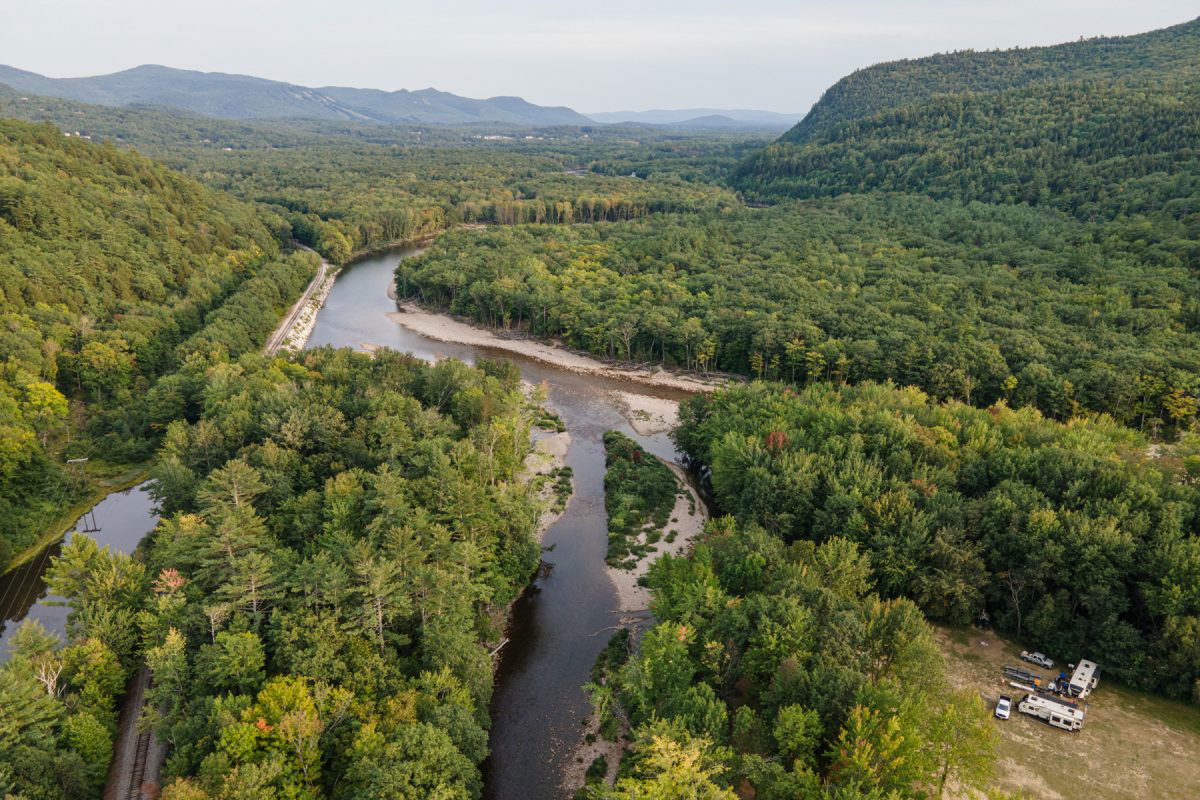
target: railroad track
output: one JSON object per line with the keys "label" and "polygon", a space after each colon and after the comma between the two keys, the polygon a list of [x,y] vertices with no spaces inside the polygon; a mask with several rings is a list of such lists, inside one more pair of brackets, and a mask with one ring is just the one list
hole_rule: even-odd
{"label": "railroad track", "polygon": [[128,785],[120,796],[122,800],[143,800],[144,796],[143,791],[152,736],[149,731],[139,732],[135,748],[132,767],[130,772]]}
{"label": "railroad track", "polygon": [[165,749],[151,732],[138,730],[138,725],[146,700],[146,693],[152,680],[149,668],[143,666],[130,682],[118,721],[118,730],[104,794],[102,800],[151,800],[158,796],[158,782]]}
{"label": "railroad track", "polygon": [[[314,294],[324,281],[328,267],[327,262],[322,258],[317,273],[306,289],[303,295],[292,308],[284,321],[275,331],[269,339],[264,348],[264,354],[269,355],[275,354],[284,342]],[[300,249],[311,250],[300,245]]]}

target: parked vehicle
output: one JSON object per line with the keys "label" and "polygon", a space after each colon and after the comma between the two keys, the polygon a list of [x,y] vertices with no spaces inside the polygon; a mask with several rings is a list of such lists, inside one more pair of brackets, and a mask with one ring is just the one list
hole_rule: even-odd
{"label": "parked vehicle", "polygon": [[1006,695],[1001,695],[996,705],[994,713],[995,717],[1005,720],[1010,719],[1011,707],[1011,698]]}
{"label": "parked vehicle", "polygon": [[1030,693],[1021,702],[1018,707],[1019,712],[1047,721],[1051,726],[1070,731],[1079,731],[1083,725],[1084,712],[1075,706],[1063,701]]}
{"label": "parked vehicle", "polygon": [[1098,685],[1099,667],[1096,663],[1086,660],[1081,660],[1075,668],[1066,690],[1070,695],[1082,698],[1087,696]]}
{"label": "parked vehicle", "polygon": [[1021,651],[1020,656],[1025,661],[1036,664],[1045,668],[1049,669],[1053,668],[1054,662],[1042,653],[1038,652]]}

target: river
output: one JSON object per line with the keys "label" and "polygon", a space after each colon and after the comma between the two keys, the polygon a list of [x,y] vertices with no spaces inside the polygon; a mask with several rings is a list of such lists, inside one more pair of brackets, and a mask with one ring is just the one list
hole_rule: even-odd
{"label": "river", "polygon": [[552,567],[515,603],[509,634],[511,641],[502,651],[492,703],[491,755],[483,767],[486,799],[495,800],[536,800],[571,797],[572,787],[561,787],[563,773],[583,735],[583,724],[591,709],[582,687],[618,616],[616,592],[605,572],[607,529],[603,487],[604,467],[603,432],[616,428],[633,437],[649,451],[671,461],[679,458],[667,435],[641,436],[633,430],[610,393],[616,390],[682,400],[684,393],[601,377],[581,375],[503,351],[434,341],[402,327],[386,316],[397,308],[388,294],[396,264],[419,250],[399,247],[361,260],[341,272],[316,322],[308,346],[332,345],[363,349],[365,345],[382,345],[427,359],[451,357],[472,363],[479,356],[507,358],[519,366],[525,381],[547,384],[549,405],[560,414],[572,439],[566,459],[574,474],[575,493],[561,518],[545,533],[543,559]]}
{"label": "river", "polygon": [[63,547],[76,533],[85,532],[103,546],[107,546],[115,552],[131,553],[144,536],[156,526],[157,520],[147,483],[132,488],[109,494],[80,519],[66,537],[47,548],[25,564],[0,577],[0,662],[8,659],[10,653],[8,643],[22,621],[36,618],[51,632],[65,639],[66,618],[69,611],[60,598],[49,595],[44,576],[52,557],[59,555]]}

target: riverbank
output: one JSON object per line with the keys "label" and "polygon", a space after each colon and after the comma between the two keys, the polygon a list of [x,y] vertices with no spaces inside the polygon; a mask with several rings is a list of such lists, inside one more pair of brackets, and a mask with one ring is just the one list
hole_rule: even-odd
{"label": "riverbank", "polygon": [[674,373],[662,368],[612,366],[589,356],[579,354],[556,344],[545,343],[530,339],[512,339],[503,337],[492,331],[446,315],[428,310],[412,302],[398,302],[399,310],[388,314],[388,318],[415,333],[437,341],[499,350],[519,355],[561,369],[583,375],[591,375],[627,381],[647,386],[667,388],[691,392],[711,393],[720,387],[724,381]]}
{"label": "riverbank", "polygon": [[335,283],[338,272],[323,261],[323,270],[311,289],[298,303],[299,308],[290,313],[284,324],[289,328],[284,332],[276,350],[295,352],[305,348],[315,326],[318,315]]}
{"label": "riverbank", "polygon": [[540,544],[547,530],[560,519],[574,491],[562,497],[556,489],[556,480],[562,469],[566,468],[566,455],[571,445],[571,436],[567,431],[538,436],[525,460],[524,468],[518,477],[519,482],[530,484],[537,483],[536,499],[542,509],[534,533],[535,540]]}
{"label": "riverbank", "polygon": [[634,430],[641,436],[651,436],[661,433],[669,433],[679,425],[679,402],[675,400],[650,396],[633,392],[613,391],[611,395],[613,400]]}

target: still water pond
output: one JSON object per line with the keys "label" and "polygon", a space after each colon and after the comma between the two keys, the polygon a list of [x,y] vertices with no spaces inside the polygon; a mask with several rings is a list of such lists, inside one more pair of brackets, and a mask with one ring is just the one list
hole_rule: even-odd
{"label": "still water pond", "polygon": [[64,545],[77,533],[84,533],[115,552],[131,553],[144,536],[155,528],[157,520],[147,482],[133,488],[109,494],[80,519],[64,539],[52,545],[24,565],[0,577],[0,662],[8,659],[10,653],[8,642],[23,620],[36,619],[50,631],[65,639],[65,627],[68,610],[60,598],[49,595],[44,576],[52,558],[60,554]]}

